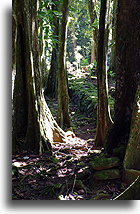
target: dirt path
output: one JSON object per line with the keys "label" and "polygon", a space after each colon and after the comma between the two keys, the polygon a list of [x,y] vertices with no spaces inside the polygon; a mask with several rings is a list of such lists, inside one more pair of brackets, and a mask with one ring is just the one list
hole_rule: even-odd
{"label": "dirt path", "polygon": [[[96,130],[96,120],[95,115],[89,115],[81,113],[77,106],[70,100],[70,114],[72,125],[71,130],[65,130],[67,134],[67,141],[64,143],[56,142],[52,144],[53,157],[47,154],[38,155],[28,154],[24,154],[13,156],[12,163],[12,184],[12,199],[15,200],[111,200],[119,194],[125,189],[125,186],[120,179],[100,181],[93,180],[93,175],[95,171],[90,166],[90,162],[95,156],[102,155],[102,151],[95,149],[94,145],[94,141]],[[56,119],[57,105],[57,101],[46,98],[46,101],[55,119]],[[70,73],[77,77],[87,78],[88,72],[83,70],[78,72]],[[87,79],[87,81],[92,81],[92,84],[96,84],[96,79]]]}
{"label": "dirt path", "polygon": [[[13,200],[96,200],[111,200],[121,192],[124,187],[120,179],[118,179],[111,181],[95,181],[92,177],[93,171],[90,167],[89,163],[93,158],[101,153],[101,150],[96,150],[94,147],[95,125],[95,121],[92,119],[84,115],[78,110],[76,106],[71,103],[70,105],[70,109],[72,120],[73,128],[73,132],[69,131],[67,133],[67,139],[66,143],[53,143],[52,147],[54,156],[52,157],[47,154],[39,155],[25,154],[14,156],[12,161],[13,167],[13,172],[12,181],[13,185],[12,192],[12,196]],[[50,100],[47,102],[55,118],[57,103]]]}

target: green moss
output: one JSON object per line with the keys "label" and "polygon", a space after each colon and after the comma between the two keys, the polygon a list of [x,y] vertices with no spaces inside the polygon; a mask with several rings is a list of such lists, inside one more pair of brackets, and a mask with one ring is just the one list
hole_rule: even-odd
{"label": "green moss", "polygon": [[93,198],[90,200],[102,200],[100,199],[105,200],[106,200],[112,197],[111,196],[110,194],[101,192],[101,193],[98,194]]}
{"label": "green moss", "polygon": [[[80,110],[80,111],[85,112],[88,114],[92,114],[94,113],[96,118],[96,114],[97,98],[97,86],[92,84],[93,83],[89,82],[84,78],[78,78],[78,79],[70,74],[68,74],[69,84],[69,89],[71,89],[72,93],[72,100],[79,106]],[[110,95],[108,100],[112,115],[113,115],[114,109],[114,100]]]}
{"label": "green moss", "polygon": [[119,166],[120,164],[120,159],[116,157],[106,158],[108,157],[100,157],[96,158],[92,161],[90,161],[90,165],[93,169],[98,170],[107,169]]}
{"label": "green moss", "polygon": [[106,170],[96,171],[94,174],[93,179],[100,180],[107,180],[116,179],[121,177],[120,170],[116,169],[110,169]]}

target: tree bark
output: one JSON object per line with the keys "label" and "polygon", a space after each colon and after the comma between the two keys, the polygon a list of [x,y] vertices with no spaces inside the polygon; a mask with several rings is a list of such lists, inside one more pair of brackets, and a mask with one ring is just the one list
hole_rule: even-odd
{"label": "tree bark", "polygon": [[45,101],[42,92],[40,73],[39,51],[38,44],[38,29],[36,16],[37,6],[37,0],[23,0],[20,2],[17,0],[15,0],[14,12],[16,20],[17,37],[16,38],[16,74],[14,91],[13,104],[13,153],[26,151],[36,153],[41,153],[46,151],[51,153],[51,143],[54,141],[62,141],[65,135],[63,131],[59,128],[57,124],[53,118]]}
{"label": "tree bark", "polygon": [[106,0],[102,0],[101,3],[101,7],[99,25],[99,31],[98,38],[99,36],[98,43],[98,49],[97,68],[97,77],[98,97],[97,116],[97,128],[96,132],[95,145],[98,147],[103,147],[105,143],[105,141],[106,135],[112,124],[108,103],[108,93],[107,89],[108,85],[107,80],[107,76],[105,66],[105,49],[104,45],[105,31],[105,25],[106,5]]}
{"label": "tree bark", "polygon": [[[96,27],[95,26],[92,32],[92,41],[91,46],[92,44],[91,53],[91,63],[93,63],[96,59],[97,61],[97,46],[98,40],[97,42],[98,32],[98,28]],[[90,16],[90,20],[91,28],[93,28],[93,26],[92,26],[94,22],[97,17],[95,8],[95,4],[93,0],[88,0],[88,8]]]}
{"label": "tree bark", "polygon": [[[58,79],[57,81],[58,65],[58,43],[56,43],[53,48],[52,51],[51,61],[51,65],[48,77],[47,84],[47,85],[44,92],[45,96],[47,96],[51,98],[55,98],[57,95],[57,86],[58,82],[57,84]],[[59,40],[59,18],[57,17],[56,16],[52,22],[53,28],[53,37],[58,40]],[[58,8],[56,4],[55,6],[55,0],[54,3],[52,6],[52,10],[58,11]]]}
{"label": "tree bark", "polygon": [[126,146],[128,142],[129,137],[133,106],[135,96],[138,85],[139,65],[139,36],[140,38],[139,31],[139,17],[138,10],[139,6],[137,0],[128,0],[127,3],[123,0],[119,0],[117,7],[117,13],[116,36],[116,46],[115,55],[116,63],[115,61],[116,81],[116,92],[115,105],[114,124],[108,135],[106,142],[106,149],[108,153],[112,153],[113,149],[123,144]]}
{"label": "tree bark", "polygon": [[129,141],[127,147],[125,156],[124,161],[124,168],[127,169],[132,169],[139,170],[140,172],[140,82],[139,80],[139,85],[135,99],[133,110],[132,120],[131,124],[131,128],[130,132]]}
{"label": "tree bark", "polygon": [[70,25],[69,23],[70,27],[69,25],[70,39],[71,39],[70,43],[71,43],[72,56],[71,59],[72,57],[71,62],[75,62],[76,60],[76,45],[77,47],[76,43],[75,30],[74,22],[72,21],[74,20],[70,21]]}
{"label": "tree bark", "polygon": [[112,44],[111,48],[110,63],[110,67],[109,69],[113,71],[114,71],[115,67],[115,51],[116,43],[115,45],[116,37],[116,17],[117,11],[116,13],[117,9],[117,0],[114,0],[113,3],[113,12],[112,17],[113,15],[112,22]]}
{"label": "tree bark", "polygon": [[63,1],[62,10],[62,17],[60,25],[59,41],[59,45],[58,64],[58,108],[57,117],[57,121],[60,127],[70,127],[70,123],[69,108],[69,102],[68,91],[67,78],[65,60],[66,42],[67,23],[68,19],[69,8],[70,0],[65,0]]}

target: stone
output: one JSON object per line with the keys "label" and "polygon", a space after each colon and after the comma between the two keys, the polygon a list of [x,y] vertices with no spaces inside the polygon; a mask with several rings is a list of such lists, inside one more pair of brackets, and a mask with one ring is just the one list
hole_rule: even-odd
{"label": "stone", "polygon": [[120,159],[117,157],[109,157],[111,158],[104,157],[100,157],[100,156],[96,158],[89,162],[90,165],[92,169],[97,170],[109,169],[111,168],[120,166]]}
{"label": "stone", "polygon": [[111,198],[111,195],[107,193],[101,193],[103,192],[99,193],[93,198],[90,200],[106,200]]}
{"label": "stone", "polygon": [[106,170],[96,171],[93,176],[93,179],[100,180],[108,180],[117,179],[121,177],[121,175],[120,170],[116,169],[108,169]]}
{"label": "stone", "polygon": [[118,147],[113,149],[113,156],[119,157],[122,161],[123,160],[125,155],[126,150],[126,146],[124,145],[122,145]]}

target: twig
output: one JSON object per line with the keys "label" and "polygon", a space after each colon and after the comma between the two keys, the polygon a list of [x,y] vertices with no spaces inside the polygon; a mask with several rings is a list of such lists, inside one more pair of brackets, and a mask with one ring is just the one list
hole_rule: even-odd
{"label": "twig", "polygon": [[71,193],[73,193],[76,181],[76,173],[75,176],[72,189]]}

